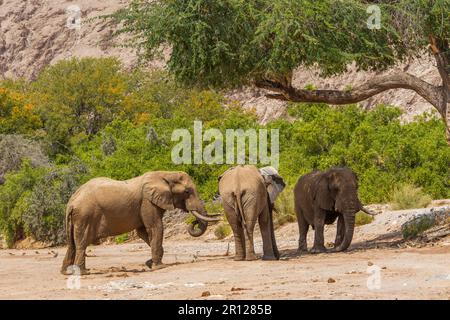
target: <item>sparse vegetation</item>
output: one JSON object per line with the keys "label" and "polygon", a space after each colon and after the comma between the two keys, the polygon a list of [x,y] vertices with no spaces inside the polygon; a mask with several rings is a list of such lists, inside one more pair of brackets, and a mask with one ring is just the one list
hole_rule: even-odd
{"label": "sparse vegetation", "polygon": [[402,226],[402,234],[404,239],[411,239],[417,236],[421,233],[429,229],[434,226],[436,221],[434,217],[430,215],[423,215],[416,218]]}
{"label": "sparse vegetation", "polygon": [[287,223],[296,221],[296,215],[294,207],[294,203],[293,186],[287,186],[279,196],[275,202],[275,207],[276,211],[273,212],[274,220],[274,227],[276,228],[281,226]]}
{"label": "sparse vegetation", "polygon": [[358,212],[355,217],[355,225],[358,226],[359,226],[371,223],[374,219],[374,217],[363,212]]}
{"label": "sparse vegetation", "polygon": [[392,194],[391,207],[393,210],[397,210],[417,208],[423,208],[427,206],[432,200],[431,196],[425,193],[422,188],[413,186],[414,185],[406,184],[395,188]]}
{"label": "sparse vegetation", "polygon": [[223,239],[230,235],[232,231],[230,226],[227,222],[223,222],[219,224],[218,224],[214,231],[214,234],[218,240]]}
{"label": "sparse vegetation", "polygon": [[114,241],[116,244],[120,244],[124,243],[129,240],[129,235],[130,234],[126,233],[115,237],[114,240]]}

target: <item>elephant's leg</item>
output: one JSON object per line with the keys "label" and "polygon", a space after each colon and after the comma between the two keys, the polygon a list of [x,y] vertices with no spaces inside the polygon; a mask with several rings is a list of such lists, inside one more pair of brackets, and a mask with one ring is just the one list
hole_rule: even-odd
{"label": "elephant's leg", "polygon": [[224,211],[228,221],[232,229],[234,237],[235,243],[235,255],[234,260],[236,261],[245,260],[245,242],[244,231],[241,224],[240,220],[237,215],[238,215],[234,208],[227,204],[228,203],[223,202]]}
{"label": "elephant's leg", "polygon": [[[75,253],[74,266],[79,268],[80,274],[88,274],[88,270],[86,268],[85,258],[86,256],[85,252],[87,247],[91,243],[92,239],[92,227],[88,225],[88,226],[81,225],[83,226],[78,226],[74,228],[74,240],[76,249]],[[78,270],[73,270],[76,271]]]}
{"label": "elephant's leg", "polygon": [[68,274],[67,269],[68,267],[73,265],[75,260],[76,250],[75,246],[73,243],[69,243],[64,260],[63,259],[63,264],[61,269],[61,273],[64,274]]}
{"label": "elephant's leg", "polygon": [[334,247],[335,248],[339,247],[343,240],[345,235],[345,228],[344,217],[341,215],[340,214],[338,220],[337,225],[337,229],[336,236],[335,240]]}
{"label": "elephant's leg", "polygon": [[141,207],[141,217],[150,243],[152,256],[151,260],[147,261],[146,264],[150,269],[152,266],[156,269],[163,267],[162,260],[164,251],[162,246],[163,238],[163,226],[162,217],[164,212],[165,211],[155,206],[148,201],[144,201]]}
{"label": "elephant's leg", "polygon": [[256,260],[257,259],[254,248],[254,242],[253,235],[254,229],[256,222],[256,220],[252,219],[250,219],[246,221],[246,225],[245,226],[247,230],[246,237],[246,258],[244,258],[248,261]]}
{"label": "elephant's leg", "polygon": [[326,252],[326,249],[324,245],[324,228],[326,213],[325,211],[319,209],[315,212],[314,221],[315,234],[314,239],[314,245],[312,249],[311,248],[311,253],[317,253]]}
{"label": "elephant's leg", "polygon": [[234,260],[236,261],[240,261],[245,260],[246,257],[245,250],[246,252],[244,231],[241,224],[236,224],[230,223],[233,232],[235,243],[235,253]]}
{"label": "elephant's leg", "polygon": [[[137,234],[150,248],[151,246],[151,237],[146,230],[144,226],[143,227],[136,229]],[[152,267],[152,259],[148,259],[145,264],[150,268]]]}
{"label": "elephant's leg", "polygon": [[272,234],[273,230],[270,221],[270,213],[268,208],[265,208],[260,216],[259,216],[258,220],[261,233],[263,242],[263,255],[262,260],[277,260],[278,253],[274,251],[276,250],[276,244],[272,242],[274,238]]}
{"label": "elephant's leg", "polygon": [[307,252],[307,235],[309,227],[309,225],[304,217],[302,213],[301,213],[297,215],[297,219],[299,230],[299,244],[298,251],[299,253],[303,252]]}

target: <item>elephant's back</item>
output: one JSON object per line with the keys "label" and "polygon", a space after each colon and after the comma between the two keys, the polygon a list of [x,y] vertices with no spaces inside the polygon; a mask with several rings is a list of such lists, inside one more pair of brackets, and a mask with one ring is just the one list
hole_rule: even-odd
{"label": "elephant's back", "polygon": [[72,206],[88,206],[91,202],[97,206],[107,206],[111,204],[115,204],[116,201],[120,199],[125,199],[130,196],[130,189],[126,186],[130,183],[127,181],[118,181],[113,179],[101,177],[103,178],[95,178],[90,180],[81,186],[72,196],[69,202]]}
{"label": "elephant's back", "polygon": [[265,187],[264,181],[260,173],[256,167],[251,165],[247,165],[243,166],[238,166],[230,170],[223,175],[219,183],[219,190],[221,195],[228,193],[245,192],[249,192],[257,194],[262,191],[262,192],[266,192]]}
{"label": "elephant's back", "polygon": [[322,173],[321,171],[314,171],[304,175],[299,178],[294,188],[294,196],[295,206],[298,207],[304,206],[312,200],[313,188],[314,184],[317,179]]}

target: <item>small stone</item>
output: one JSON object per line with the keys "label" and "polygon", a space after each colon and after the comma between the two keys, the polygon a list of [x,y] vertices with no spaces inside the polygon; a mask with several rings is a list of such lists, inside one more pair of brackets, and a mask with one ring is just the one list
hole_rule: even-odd
{"label": "small stone", "polygon": [[369,261],[368,264],[368,266],[373,266],[373,262]]}
{"label": "small stone", "polygon": [[337,281],[335,279],[331,278],[329,278],[327,282],[330,283],[334,283]]}
{"label": "small stone", "polygon": [[201,294],[202,297],[207,297],[211,295],[210,291],[206,291],[202,292],[202,296]]}
{"label": "small stone", "polygon": [[384,269],[384,270],[388,268],[385,266],[383,266],[382,269]]}

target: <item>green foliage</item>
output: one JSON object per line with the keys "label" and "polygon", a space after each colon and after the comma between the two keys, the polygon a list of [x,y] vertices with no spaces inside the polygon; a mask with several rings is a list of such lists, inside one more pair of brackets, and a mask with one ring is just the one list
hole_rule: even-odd
{"label": "green foliage", "polygon": [[226,223],[223,222],[216,226],[216,227],[214,231],[214,236],[215,234],[216,238],[220,240],[225,238],[230,235],[232,231],[230,225],[227,223]]}
{"label": "green foliage", "polygon": [[393,191],[391,201],[391,207],[393,210],[397,210],[417,208],[423,208],[432,202],[432,198],[421,189],[423,188],[413,186],[409,184],[405,184],[395,188]]}
{"label": "green foliage", "polygon": [[424,215],[418,217],[411,221],[410,221],[402,226],[402,234],[404,239],[411,239],[417,236],[421,233],[429,229],[435,225],[436,223],[434,216]]}
{"label": "green foliage", "polygon": [[278,227],[289,222],[294,222],[297,220],[295,211],[294,202],[293,185],[291,185],[286,187],[283,191],[278,197],[275,202],[275,211],[273,211],[274,227]]}
{"label": "green foliage", "polygon": [[26,101],[26,97],[19,91],[10,89],[6,87],[6,83],[0,83],[0,134],[9,134],[13,133],[20,134],[29,134],[42,127],[42,122],[40,117],[37,113],[34,105]]}
{"label": "green foliage", "polygon": [[121,70],[121,65],[116,59],[110,58],[97,59],[93,58],[62,60],[44,70],[33,84],[34,93],[32,99],[36,105],[43,120],[45,129],[48,135],[49,140],[59,148],[61,144],[67,144],[70,137],[80,134],[91,135],[95,134],[107,123],[117,116],[119,112],[123,107],[123,101],[127,88],[126,76]]}
{"label": "green foliage", "polygon": [[355,217],[355,225],[358,226],[359,226],[371,223],[374,219],[374,217],[363,212],[358,212]]}
{"label": "green foliage", "polygon": [[[160,57],[167,46],[173,48],[167,66],[178,82],[188,85],[223,87],[238,85],[267,77],[277,79],[288,75],[299,66],[318,66],[326,76],[345,72],[348,64],[354,61],[359,70],[383,70],[406,58],[417,56],[423,52],[431,35],[444,44],[450,33],[449,10],[450,0],[404,0],[394,1],[330,0],[254,0],[250,1],[236,0],[182,0],[160,1],[133,0],[128,7],[108,17],[121,24],[120,33],[132,33],[132,45],[137,46],[145,59]],[[377,4],[381,12],[380,29],[371,29],[366,25],[371,15],[367,13],[369,4]]]}
{"label": "green foliage", "polygon": [[6,183],[0,189],[0,226],[2,234],[5,235],[8,247],[25,236],[33,236],[34,239],[56,245],[65,243],[64,220],[65,206],[70,197],[80,184],[80,177],[87,172],[85,167],[78,164],[71,167],[49,168],[39,167],[33,169],[29,161],[25,161],[19,172],[6,174]]}
{"label": "green foliage", "polygon": [[120,244],[124,243],[129,240],[129,235],[130,234],[126,233],[115,237],[114,240],[116,244]]}
{"label": "green foliage", "polygon": [[449,183],[450,151],[445,142],[443,123],[438,119],[429,115],[420,116],[413,122],[402,125],[398,119],[400,112],[397,108],[382,106],[368,112],[364,111],[353,105],[340,107],[330,107],[326,105],[293,104],[289,111],[289,115],[297,117],[297,121],[287,124],[279,120],[269,126],[280,127],[280,172],[286,179],[289,184],[294,184],[299,176],[315,169],[326,169],[333,166],[348,166],[358,174],[360,196],[363,202],[388,202],[393,188],[404,183],[411,183],[421,187],[434,198],[447,198],[449,194]]}
{"label": "green foliage", "polygon": [[6,175],[6,183],[0,187],[0,229],[2,234],[5,238],[6,242],[9,247],[13,245],[15,241],[20,240],[24,235],[24,229],[22,215],[23,209],[26,205],[26,200],[30,195],[33,188],[36,184],[45,174],[45,169],[41,168],[33,169],[29,162],[25,161],[22,165],[21,170],[16,173],[11,173]]}

